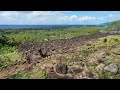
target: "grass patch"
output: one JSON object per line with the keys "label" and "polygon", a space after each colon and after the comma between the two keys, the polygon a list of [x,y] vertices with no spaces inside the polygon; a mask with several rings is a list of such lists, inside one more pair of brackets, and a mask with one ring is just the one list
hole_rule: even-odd
{"label": "grass patch", "polygon": [[47,79],[47,76],[46,76],[44,71],[40,69],[35,69],[37,68],[33,69],[34,70],[30,73],[18,72],[16,75],[15,74],[13,78],[16,79]]}

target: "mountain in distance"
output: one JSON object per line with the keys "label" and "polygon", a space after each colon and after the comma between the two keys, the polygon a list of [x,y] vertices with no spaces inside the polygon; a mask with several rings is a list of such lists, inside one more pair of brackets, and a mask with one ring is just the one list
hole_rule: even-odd
{"label": "mountain in distance", "polygon": [[113,23],[120,22],[120,20],[116,20],[118,21],[113,21],[100,24],[97,26],[105,27],[111,25]]}

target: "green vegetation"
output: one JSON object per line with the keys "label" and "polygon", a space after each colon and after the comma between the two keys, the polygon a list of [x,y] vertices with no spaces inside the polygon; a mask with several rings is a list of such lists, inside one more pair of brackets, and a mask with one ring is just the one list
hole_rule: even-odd
{"label": "green vegetation", "polygon": [[111,23],[110,23],[108,27],[107,26],[106,30],[115,30],[119,31],[120,29],[120,21],[116,21]]}
{"label": "green vegetation", "polygon": [[[34,29],[13,30],[0,30],[0,70],[9,65],[10,64],[11,64],[17,60],[17,61],[22,60],[22,56],[19,52],[19,45],[26,42],[32,43],[33,42],[42,42],[51,40],[62,39],[68,39],[74,37],[85,35],[93,34],[98,33],[101,29],[112,30],[119,30],[120,23],[118,22],[112,22],[107,28],[97,27],[88,27],[90,26],[82,27],[71,27],[67,28],[51,29],[40,29],[42,30],[37,29],[33,30]],[[120,56],[113,53],[119,53],[120,51],[119,47],[120,43],[120,36],[118,35],[113,36],[112,34],[112,36],[108,36],[96,39],[92,41],[93,40],[86,42],[89,44],[85,44],[79,47],[80,46],[76,47],[79,49],[79,53],[66,53],[63,55],[62,55],[64,58],[63,63],[70,67],[76,65],[74,64],[80,61],[85,63],[86,66],[88,71],[90,71],[95,74],[100,76],[98,78],[102,79],[105,78],[120,78],[120,74],[116,74],[105,71],[100,69],[100,70],[95,68],[98,66],[98,63],[92,61],[92,59],[98,59],[98,57],[102,58],[102,54],[100,53],[104,53],[108,52],[111,54],[106,58],[105,56],[105,59],[108,59],[110,62],[111,63],[115,63],[119,66],[117,67],[120,68],[120,59],[119,61]],[[35,78],[42,79],[46,79],[47,77],[45,74],[44,70],[40,69],[40,67],[32,67],[32,71],[28,72],[19,72],[12,77],[12,78],[17,79],[37,79]],[[56,63],[55,59],[51,60],[51,63],[55,65]],[[118,45],[118,47],[110,49],[107,48],[111,47],[115,45]],[[108,61],[101,64],[108,65],[109,63]],[[107,42],[104,42],[105,37],[107,40]],[[61,53],[60,55],[58,54],[57,56],[61,56]],[[44,62],[44,64],[43,67],[45,64]]]}
{"label": "green vegetation", "polygon": [[[99,64],[94,61],[95,62],[91,61],[93,62],[89,61],[89,60],[93,59],[95,59],[97,62],[97,58],[98,60],[99,58],[104,60],[104,59],[109,61],[107,62],[103,62],[102,64],[106,66],[112,63],[116,63],[119,69],[120,67],[120,56],[115,53],[118,53],[119,55],[120,49],[119,50],[120,42],[120,36],[118,35],[114,36],[107,36],[106,39],[107,37],[107,42],[105,43],[103,42],[104,38],[102,38],[104,37],[100,38],[94,42],[93,40],[93,42],[89,41],[88,44],[89,42],[90,46],[84,45],[81,47],[79,48],[83,51],[86,51],[88,54],[91,49],[91,53],[86,56],[86,61],[87,59],[88,61],[86,64],[89,70],[93,72],[94,73],[95,73],[100,77],[97,77],[101,79],[110,78],[108,79],[116,78],[120,78],[120,74],[118,73],[114,73],[107,71],[106,71],[103,69],[96,69],[96,68]],[[115,45],[116,45],[116,46],[110,49],[108,48],[113,46]],[[105,53],[109,53],[109,55],[105,55]],[[97,48],[102,47],[104,48],[99,49]],[[104,55],[105,57],[103,58],[102,56]],[[85,54],[81,55],[84,56],[84,55]]]}
{"label": "green vegetation", "polygon": [[11,78],[16,79],[46,79],[47,78],[44,71],[40,69],[33,69],[33,71],[31,73],[19,72],[18,73],[14,75],[15,76]]}
{"label": "green vegetation", "polygon": [[96,27],[79,27],[81,28],[74,27],[70,27],[72,28],[57,29],[49,30],[51,29],[41,30],[30,30],[32,29],[28,30],[0,30],[0,59],[1,57],[1,56],[5,56],[5,54],[9,54],[8,55],[11,53],[16,52],[17,54],[18,49],[20,44],[26,42],[40,42],[50,40],[61,39],[65,39],[74,37],[78,36],[91,34],[99,32],[100,28]]}
{"label": "green vegetation", "polygon": [[85,35],[87,34],[91,34],[99,32],[100,28],[98,27],[79,27],[81,28],[77,27],[70,27],[72,28],[59,29],[55,29],[51,30],[47,29],[43,30],[2,30],[4,31],[0,32],[0,35],[4,35],[8,37],[10,39],[14,39],[14,40],[17,44],[20,43],[18,44],[25,42],[38,42],[48,40],[63,39],[71,38],[77,36]]}
{"label": "green vegetation", "polygon": [[[18,61],[22,58],[20,53],[18,51],[20,43],[21,44],[25,42],[41,42],[50,40],[61,39],[65,39],[74,37],[84,35],[93,34],[99,32],[100,28],[98,27],[91,27],[88,26],[84,27],[74,27],[66,28],[50,29],[40,29],[42,30],[37,29],[33,30],[33,29],[14,30],[0,30],[0,69],[4,69],[4,67],[16,61],[17,59]],[[30,78],[29,76],[25,74],[23,75],[22,73],[18,73],[17,75],[16,73],[16,78],[23,78],[25,77]],[[66,63],[68,64],[72,64],[71,61],[70,63]]]}

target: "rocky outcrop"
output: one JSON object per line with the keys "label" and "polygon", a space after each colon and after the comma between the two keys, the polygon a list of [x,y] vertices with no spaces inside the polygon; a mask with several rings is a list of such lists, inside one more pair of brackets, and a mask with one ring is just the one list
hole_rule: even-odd
{"label": "rocky outcrop", "polygon": [[106,65],[104,69],[111,72],[116,73],[117,73],[118,69],[117,64],[113,63],[111,64],[107,66]]}
{"label": "rocky outcrop", "polygon": [[68,65],[63,64],[59,64],[57,65],[56,66],[56,72],[62,74],[67,74],[68,67],[66,66]]}

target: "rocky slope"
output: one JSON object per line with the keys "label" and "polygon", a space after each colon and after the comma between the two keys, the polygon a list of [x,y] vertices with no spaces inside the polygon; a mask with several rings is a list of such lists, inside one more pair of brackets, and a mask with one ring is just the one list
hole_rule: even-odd
{"label": "rocky slope", "polygon": [[8,66],[3,68],[4,69],[0,71],[0,78],[9,78],[7,79],[14,78],[26,78],[45,79],[90,79],[109,78],[120,78],[120,72],[119,68],[120,63],[119,61],[120,53],[119,55],[120,40],[120,36],[115,34],[111,35],[98,33],[99,34],[88,35],[79,37],[71,38],[72,39],[57,40],[49,41],[41,43],[25,43],[20,46],[20,52],[23,56],[23,58],[21,61],[17,61],[14,63]]}

